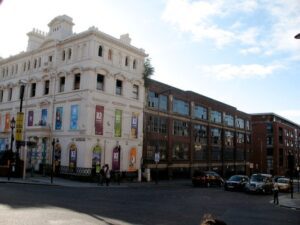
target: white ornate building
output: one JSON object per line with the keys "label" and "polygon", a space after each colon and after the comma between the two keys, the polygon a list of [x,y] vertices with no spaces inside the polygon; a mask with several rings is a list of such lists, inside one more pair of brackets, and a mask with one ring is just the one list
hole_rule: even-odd
{"label": "white ornate building", "polygon": [[[35,29],[28,33],[28,42],[27,51],[4,59],[0,59],[0,149],[4,151],[6,143],[9,147],[11,131],[9,123],[19,110],[21,85],[25,84],[23,107],[24,117],[24,123],[23,140],[36,142],[37,147],[27,147],[27,167],[32,164],[37,170],[41,164],[51,164],[52,154],[52,141],[54,139],[60,141],[55,144],[55,165],[61,167],[61,173],[90,173],[92,168],[99,160],[102,164],[108,164],[116,170],[129,171],[139,169],[142,155],[143,127],[144,82],[142,76],[144,59],[147,56],[144,51],[131,45],[131,40],[128,34],[121,35],[119,39],[104,33],[93,27],[76,35],[72,30],[73,26],[72,18],[64,15],[54,18],[49,24],[49,33],[44,33]],[[25,156],[25,147],[21,147],[21,159]]]}

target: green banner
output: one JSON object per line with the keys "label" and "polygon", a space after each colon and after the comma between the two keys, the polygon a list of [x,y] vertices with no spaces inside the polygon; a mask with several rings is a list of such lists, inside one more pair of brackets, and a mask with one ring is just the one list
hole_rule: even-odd
{"label": "green banner", "polygon": [[122,110],[116,110],[115,113],[115,137],[121,137],[122,131]]}

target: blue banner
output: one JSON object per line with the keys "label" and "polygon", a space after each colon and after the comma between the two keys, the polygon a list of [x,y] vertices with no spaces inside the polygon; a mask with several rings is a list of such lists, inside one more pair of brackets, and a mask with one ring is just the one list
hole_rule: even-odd
{"label": "blue banner", "polygon": [[78,105],[72,105],[71,108],[70,124],[70,129],[73,130],[77,129],[78,127],[78,107],[79,109]]}
{"label": "blue banner", "polygon": [[60,130],[62,129],[62,125],[63,111],[63,107],[57,107],[56,110],[56,115],[55,124],[55,128],[56,130]]}
{"label": "blue banner", "polygon": [[47,109],[42,109],[41,118],[41,126],[46,126],[47,124]]}

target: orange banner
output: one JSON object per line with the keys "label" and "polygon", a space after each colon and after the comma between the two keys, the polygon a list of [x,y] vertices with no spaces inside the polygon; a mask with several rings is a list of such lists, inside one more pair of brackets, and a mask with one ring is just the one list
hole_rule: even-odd
{"label": "orange banner", "polygon": [[131,148],[129,156],[129,166],[128,171],[135,171],[137,170],[136,166],[136,162],[137,152],[136,148],[132,147],[134,148]]}

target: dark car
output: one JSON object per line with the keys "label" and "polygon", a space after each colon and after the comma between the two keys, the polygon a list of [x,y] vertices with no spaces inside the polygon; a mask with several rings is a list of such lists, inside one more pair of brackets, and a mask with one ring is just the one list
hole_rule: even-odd
{"label": "dark car", "polygon": [[249,181],[249,177],[245,175],[233,175],[227,180],[226,181],[224,185],[224,189],[227,190],[236,190],[240,191],[244,190],[245,186]]}
{"label": "dark car", "polygon": [[195,171],[192,178],[192,182],[194,186],[205,186],[209,187],[214,185],[217,186],[222,186],[224,183],[224,181],[221,176],[217,173],[213,171],[197,171],[199,170]]}
{"label": "dark car", "polygon": [[250,181],[246,184],[245,189],[246,192],[263,193],[272,193],[273,188],[272,175],[268,174],[253,174],[250,179]]}

